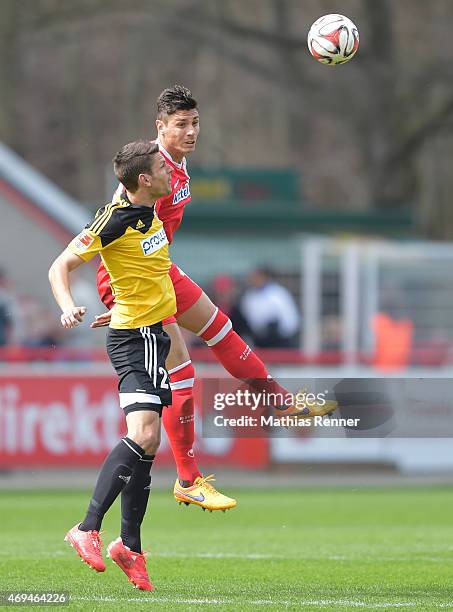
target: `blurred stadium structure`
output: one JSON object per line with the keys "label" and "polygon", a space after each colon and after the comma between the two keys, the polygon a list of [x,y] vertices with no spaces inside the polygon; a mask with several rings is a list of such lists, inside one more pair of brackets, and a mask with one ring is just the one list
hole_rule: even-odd
{"label": "blurred stadium structure", "polygon": [[[453,297],[453,282],[448,273],[453,257],[453,247],[449,244],[369,238],[337,238],[286,229],[287,236],[264,227],[255,233],[234,234],[234,217],[222,221],[222,231],[214,232],[215,219],[208,235],[201,233],[189,210],[189,231],[181,232],[172,249],[175,262],[184,262],[184,269],[206,286],[220,273],[237,280],[260,264],[272,266],[281,281],[291,290],[300,305],[303,321],[298,349],[262,349],[260,353],[276,376],[293,379],[397,375],[436,377],[451,377],[453,338],[450,315]],[[32,345],[25,336],[21,347],[15,343],[0,348],[0,467],[6,469],[26,467],[87,467],[99,464],[121,431],[122,419],[117,405],[116,382],[102,346],[104,331],[91,331],[86,324],[62,343],[60,338]],[[203,465],[260,470],[273,466],[336,463],[398,469],[401,473],[453,471],[453,462],[447,459],[450,440],[350,438],[318,438],[289,434],[287,439],[202,438],[200,422],[197,453]],[[3,146],[0,150],[0,192],[11,235],[20,233],[21,241],[2,241],[2,261],[13,255],[16,289],[39,297],[57,320],[47,286],[46,273],[50,260],[87,218],[85,210]],[[224,375],[207,348],[194,344],[191,349],[199,378]],[[160,454],[160,465],[171,467],[173,461],[165,437]],[[85,273],[84,283],[94,289],[94,267]],[[430,418],[417,417],[421,436]],[[93,299],[95,313],[103,309]],[[33,252],[33,268],[27,263]]]}
{"label": "blurred stadium structure", "polygon": [[326,351],[333,348],[341,352],[343,362],[351,365],[363,362],[371,363],[384,370],[401,369],[409,365],[452,365],[452,331],[453,283],[450,273],[453,262],[453,248],[452,244],[407,241],[403,242],[368,239],[335,239],[310,237],[302,242],[302,310],[305,314],[302,346],[307,357],[318,358]]}
{"label": "blurred stadium structure", "polygon": [[[240,295],[246,275],[257,266],[270,266],[299,303],[302,320],[299,347],[259,351],[274,375],[287,378],[390,375],[448,377],[453,374],[453,244],[430,239],[451,239],[452,66],[450,41],[453,10],[450,0],[385,2],[343,2],[342,11],[355,19],[361,32],[363,46],[352,63],[334,72],[299,54],[305,47],[305,31],[320,12],[320,3],[278,0],[266,2],[193,2],[183,32],[171,17],[185,2],[130,2],[127,15],[119,2],[85,2],[56,9],[54,2],[21,3],[3,0],[1,48],[6,59],[0,74],[3,97],[0,108],[0,208],[0,266],[10,280],[0,291],[11,312],[4,324],[10,338],[0,349],[0,468],[37,465],[68,466],[97,465],[116,437],[122,415],[117,406],[114,379],[103,348],[104,333],[83,328],[63,334],[47,281],[48,265],[111,191],[110,157],[125,141],[152,133],[152,101],[162,88],[178,80],[190,86],[201,103],[203,125],[199,151],[189,163],[193,199],[171,251],[173,260],[206,289],[222,274],[232,279],[234,301]],[[307,462],[360,463],[416,470],[452,470],[447,441],[343,439],[233,440],[200,438],[200,464],[256,468]],[[92,314],[102,311],[94,287],[94,267],[80,274],[79,292]],[[206,348],[194,343],[190,348],[199,377],[222,373]],[[168,50],[161,66],[148,67],[149,44]],[[39,97],[51,91],[52,104],[43,109]],[[173,464],[165,442],[160,462]],[[187,83],[186,58],[194,68]],[[116,72],[118,64],[126,76],[124,85]],[[169,29],[177,40],[166,45]],[[60,185],[44,178],[37,167]]]}
{"label": "blurred stadium structure", "polygon": [[[239,283],[251,271],[261,265],[270,266],[299,302],[303,318],[299,350],[279,353],[277,357],[290,363],[373,364],[390,369],[401,369],[408,365],[449,366],[453,358],[453,327],[450,314],[453,306],[453,281],[449,272],[453,262],[453,248],[450,244],[424,241],[380,239],[373,237],[330,237],[300,231],[305,225],[286,218],[279,233],[270,213],[275,214],[274,204],[252,201],[250,205],[260,211],[252,213],[254,226],[245,232],[241,209],[225,211],[219,229],[216,215],[200,214],[196,200],[186,214],[187,225],[172,246],[172,258],[207,288],[220,273]],[[5,147],[0,145],[0,169],[2,205],[10,235],[21,235],[21,240],[3,240],[0,246],[2,261],[14,261],[14,280],[19,296],[30,292],[57,313],[45,281],[49,263],[58,251],[89,219],[87,211]],[[102,310],[94,291],[93,268],[83,275],[92,289],[91,303],[97,312]],[[99,332],[84,333],[84,347],[99,345]],[[261,178],[243,172],[242,181],[256,187]],[[80,342],[79,331],[65,340],[69,345]],[[386,342],[389,333],[388,364],[381,353]],[[33,252],[33,266],[28,264]],[[237,223],[242,231],[234,231]],[[30,346],[25,336],[23,344]]]}

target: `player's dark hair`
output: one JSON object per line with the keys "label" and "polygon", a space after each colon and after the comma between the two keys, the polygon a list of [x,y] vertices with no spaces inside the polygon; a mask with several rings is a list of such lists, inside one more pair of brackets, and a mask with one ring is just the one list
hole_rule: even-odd
{"label": "player's dark hair", "polygon": [[177,84],[162,91],[157,100],[157,110],[158,118],[161,118],[165,115],[171,115],[180,110],[189,110],[196,109],[198,106],[197,102],[193,97],[191,91],[187,88]]}
{"label": "player's dark hair", "polygon": [[114,169],[115,175],[128,191],[134,193],[138,188],[138,178],[141,173],[147,173],[151,174],[153,159],[154,155],[159,152],[159,148],[157,144],[149,141],[134,141],[123,146],[113,159]]}

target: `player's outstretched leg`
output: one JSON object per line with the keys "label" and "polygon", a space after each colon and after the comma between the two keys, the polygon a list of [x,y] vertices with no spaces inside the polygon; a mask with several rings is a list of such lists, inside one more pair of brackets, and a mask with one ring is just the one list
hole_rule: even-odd
{"label": "player's outstretched leg", "polygon": [[[217,359],[232,376],[245,382],[257,392],[263,392],[282,398],[288,397],[292,394],[271,377],[262,361],[233,329],[230,318],[215,306],[204,292],[193,306],[178,317],[178,323],[183,327],[195,333],[204,340]],[[315,401],[310,404],[299,406],[295,404],[289,407],[285,404],[280,407],[275,405],[275,411],[278,416],[301,416],[308,418],[330,414],[338,407],[335,401],[319,402]]]}
{"label": "player's outstretched leg", "polygon": [[163,410],[162,422],[168,437],[177,468],[178,477],[175,483],[173,492],[176,500],[181,503],[198,505],[206,510],[224,510],[234,507],[237,502],[232,498],[226,496],[216,490],[211,483],[211,476],[207,481],[203,478],[198,466],[193,450],[195,434],[194,427],[195,416],[193,390],[195,372],[181,333],[176,323],[165,324],[165,331],[170,335],[172,343],[167,364],[170,377],[172,393],[172,405]]}
{"label": "player's outstretched leg", "polygon": [[103,518],[110,507],[130,479],[136,464],[146,452],[130,438],[125,437],[114,447],[107,457],[101,469],[85,518],[82,523],[76,525],[68,531],[64,539],[72,546],[83,561],[98,572],[104,572],[105,566],[101,552],[102,544],[99,533]]}

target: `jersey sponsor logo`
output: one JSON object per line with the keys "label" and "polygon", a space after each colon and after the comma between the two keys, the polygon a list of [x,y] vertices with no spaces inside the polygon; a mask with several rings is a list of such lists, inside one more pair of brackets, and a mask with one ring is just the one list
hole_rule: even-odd
{"label": "jersey sponsor logo", "polygon": [[187,181],[174,195],[172,204],[175,205],[189,197],[190,197],[190,191],[189,182]]}
{"label": "jersey sponsor logo", "polygon": [[93,242],[94,241],[94,237],[90,236],[89,234],[85,232],[81,232],[76,238],[75,243],[76,248],[79,250],[83,251],[87,249]]}
{"label": "jersey sponsor logo", "polygon": [[161,248],[166,244],[168,244],[168,240],[164,228],[161,228],[160,230],[152,235],[141,241],[141,245],[145,256],[148,256],[157,251]]}

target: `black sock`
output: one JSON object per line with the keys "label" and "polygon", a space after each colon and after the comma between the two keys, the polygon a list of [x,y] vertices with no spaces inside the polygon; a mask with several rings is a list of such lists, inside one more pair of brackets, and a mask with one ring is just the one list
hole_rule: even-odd
{"label": "black sock", "polygon": [[135,466],[146,452],[131,439],[124,437],[112,450],[107,457],[102,467],[84,520],[78,528],[83,531],[95,530],[99,531],[104,516],[117,497],[130,480]]}
{"label": "black sock", "polygon": [[135,467],[130,480],[126,487],[122,490],[121,499],[121,537],[124,545],[129,547],[132,551],[142,554],[141,544],[140,529],[146,510],[150,492],[151,480],[150,472],[155,455],[144,455],[137,463]]}

